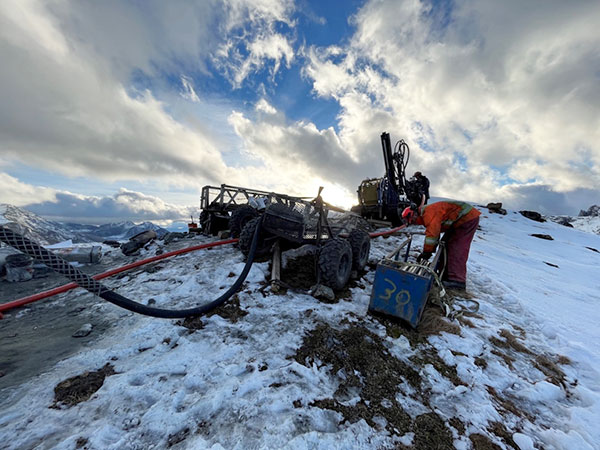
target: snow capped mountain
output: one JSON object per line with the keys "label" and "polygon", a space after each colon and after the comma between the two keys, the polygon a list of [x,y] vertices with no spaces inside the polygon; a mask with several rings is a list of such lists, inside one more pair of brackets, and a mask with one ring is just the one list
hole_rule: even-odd
{"label": "snow capped mountain", "polygon": [[568,216],[550,216],[549,219],[560,224],[573,227],[582,231],[596,234],[600,234],[600,206],[596,205],[592,205],[586,210],[581,210],[578,216],[574,217]]}
{"label": "snow capped mountain", "polygon": [[52,244],[74,238],[75,235],[66,227],[59,223],[47,220],[39,216],[24,209],[7,204],[0,204],[0,225],[4,226],[34,241],[44,245]]}
{"label": "snow capped mountain", "polygon": [[115,239],[127,239],[141,232],[154,229],[159,237],[163,236],[169,231],[150,222],[144,222],[139,224],[129,221],[99,225],[88,225],[72,223],[64,224],[47,220],[40,216],[22,208],[6,204],[0,204],[0,224],[9,228],[18,233],[43,245],[53,244],[71,239],[75,243],[100,242],[108,238]]}
{"label": "snow capped mountain", "polygon": [[156,232],[159,239],[169,232],[165,229],[150,222],[144,222],[137,225],[132,226],[123,234],[124,238],[128,239],[140,233],[148,230],[152,230]]}

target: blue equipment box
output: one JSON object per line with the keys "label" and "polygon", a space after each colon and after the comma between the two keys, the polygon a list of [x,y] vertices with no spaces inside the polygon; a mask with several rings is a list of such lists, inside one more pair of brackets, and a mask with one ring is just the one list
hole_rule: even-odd
{"label": "blue equipment box", "polygon": [[393,316],[407,321],[413,328],[417,327],[427,301],[428,295],[433,283],[433,278],[431,274],[421,275],[409,272],[402,267],[401,263],[384,260],[377,265],[369,307],[369,310]]}

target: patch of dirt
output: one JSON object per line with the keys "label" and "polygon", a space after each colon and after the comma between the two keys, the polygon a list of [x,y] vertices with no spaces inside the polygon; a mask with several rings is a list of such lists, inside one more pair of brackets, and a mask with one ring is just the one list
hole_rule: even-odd
{"label": "patch of dirt", "polygon": [[60,409],[61,406],[70,407],[87,400],[96,392],[101,388],[106,377],[115,374],[114,367],[108,363],[103,367],[95,371],[87,371],[80,375],[69,378],[59,383],[54,389],[55,396],[54,401],[50,408]]}
{"label": "patch of dirt", "polygon": [[169,448],[181,442],[186,439],[190,432],[190,431],[189,427],[187,427],[174,434],[169,434],[167,442],[167,444]]}
{"label": "patch of dirt", "polygon": [[[343,415],[344,421],[355,422],[363,418],[370,426],[377,428],[375,417],[380,416],[386,418],[388,431],[402,435],[408,431],[411,421],[409,416],[396,400],[399,384],[404,380],[419,391],[421,379],[419,373],[405,363],[392,356],[386,348],[382,339],[361,325],[353,325],[340,330],[335,329],[325,324],[319,324],[316,328],[307,334],[302,345],[297,351],[293,359],[309,368],[314,362],[320,366],[331,366],[330,373],[339,378],[340,383],[333,399],[316,400],[312,406],[338,411]],[[342,405],[340,401],[349,400],[358,394],[362,400],[351,406]]]}
{"label": "patch of dirt", "polygon": [[462,385],[463,386],[468,386],[465,382],[461,380],[456,371],[456,367],[447,365],[440,357],[435,349],[431,348],[424,348],[415,355],[410,358],[410,360],[420,367],[430,364],[443,376],[448,379],[456,386]]}
{"label": "patch of dirt", "polygon": [[504,341],[494,336],[490,337],[489,341],[497,347],[507,349],[512,349],[518,352],[530,355],[534,353],[518,341],[518,338],[511,333],[505,329],[500,330],[500,336],[504,338]]}
{"label": "patch of dirt", "polygon": [[77,439],[75,448],[78,449],[82,448],[83,450],[87,449],[88,439],[83,437],[81,437]]}
{"label": "patch of dirt", "polygon": [[372,317],[385,327],[387,335],[395,339],[404,336],[408,339],[412,347],[421,344],[426,343],[428,336],[447,332],[453,334],[460,335],[460,326],[456,323],[451,321],[445,317],[442,310],[437,306],[431,304],[427,304],[423,312],[421,321],[415,330],[403,320],[371,311],[369,313]]}
{"label": "patch of dirt", "polygon": [[205,314],[205,317],[210,317],[214,315],[218,315],[224,319],[228,320],[233,323],[237,323],[237,321],[248,314],[248,312],[240,307],[240,302],[239,297],[237,294],[233,296],[224,304]]}
{"label": "patch of dirt", "polygon": [[513,364],[516,360],[502,351],[495,349],[491,349],[491,353],[501,358],[510,369],[513,370],[514,368]]}
{"label": "patch of dirt", "polygon": [[562,370],[557,364],[557,362],[553,361],[550,357],[546,355],[540,354],[535,357],[534,366],[539,370],[544,373],[547,381],[560,387],[567,389],[566,376]]}
{"label": "patch of dirt", "polygon": [[240,305],[239,297],[237,294],[232,297],[224,304],[203,315],[199,316],[188,317],[183,320],[179,320],[174,324],[188,328],[192,332],[205,328],[201,318],[205,317],[210,317],[216,314],[223,318],[235,324],[240,319],[248,314],[248,311],[242,309]]}
{"label": "patch of dirt", "polygon": [[534,423],[534,418],[528,413],[520,409],[510,400],[503,397],[491,386],[487,385],[486,388],[488,392],[493,399],[495,404],[496,409],[500,414],[504,416],[508,413],[512,414],[517,417],[521,418],[525,418]]}
{"label": "patch of dirt", "polygon": [[440,416],[432,412],[421,415],[416,418],[413,424],[412,430],[415,434],[412,448],[419,450],[429,450],[433,449],[440,450],[450,450],[454,449],[452,434]]}
{"label": "patch of dirt", "polygon": [[464,435],[466,430],[466,428],[464,424],[460,419],[456,417],[453,417],[448,421],[450,425],[456,429],[459,434],[460,435]]}
{"label": "patch of dirt", "polygon": [[491,433],[495,435],[501,439],[505,445],[509,446],[516,450],[519,450],[519,448],[512,438],[513,433],[509,432],[503,423],[499,422],[491,422],[487,429]]}
{"label": "patch of dirt", "polygon": [[487,436],[477,433],[469,435],[469,439],[470,439],[473,446],[473,450],[502,450],[502,448],[496,444],[491,441]]}
{"label": "patch of dirt", "polygon": [[558,355],[557,358],[557,363],[561,365],[569,365],[571,364],[571,360],[567,357],[562,355]]}
{"label": "patch of dirt", "polygon": [[484,358],[480,357],[475,357],[474,362],[475,365],[483,369],[487,368],[488,364],[486,360]]}

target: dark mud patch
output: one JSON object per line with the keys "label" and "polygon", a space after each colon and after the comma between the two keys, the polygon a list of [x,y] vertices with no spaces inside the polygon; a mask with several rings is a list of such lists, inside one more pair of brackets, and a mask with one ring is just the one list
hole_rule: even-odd
{"label": "dark mud patch", "polygon": [[108,363],[103,367],[95,371],[87,371],[80,375],[69,378],[58,384],[54,389],[55,396],[53,405],[49,406],[58,410],[62,406],[70,407],[87,400],[96,392],[101,388],[106,377],[115,374],[114,367]]}
{"label": "dark mud patch", "polygon": [[478,433],[473,434],[469,435],[469,439],[470,439],[474,450],[502,450],[502,448],[493,442],[486,436]]}
{"label": "dark mud patch", "polygon": [[460,419],[456,417],[451,417],[448,422],[451,426],[456,429],[459,435],[464,435],[466,430],[466,428],[464,424]]}
{"label": "dark mud patch", "polygon": [[512,432],[508,431],[505,425],[500,422],[491,422],[487,429],[490,433],[500,438],[504,444],[516,450],[519,450],[519,448],[512,438]]}
{"label": "dark mud patch", "polygon": [[205,314],[205,317],[210,317],[214,315],[218,315],[223,318],[233,323],[237,323],[241,318],[245,317],[248,313],[247,311],[241,308],[240,304],[239,295],[235,295],[224,304]]}
{"label": "dark mud patch", "polygon": [[456,322],[452,322],[444,316],[443,312],[440,307],[434,305],[428,304],[425,308],[422,315],[421,321],[415,330],[409,324],[402,320],[371,311],[368,313],[377,321],[385,327],[387,335],[395,339],[404,336],[408,339],[412,347],[426,343],[428,336],[439,334],[443,332],[460,335],[460,327]]}
{"label": "dark mud patch", "polygon": [[[403,435],[409,430],[411,419],[396,400],[396,395],[399,390],[399,384],[405,381],[419,391],[421,378],[418,372],[403,362],[392,356],[386,348],[382,339],[361,325],[354,325],[338,330],[324,324],[320,324],[305,336],[303,344],[297,351],[293,358],[299,363],[309,367],[314,363],[321,367],[330,366],[330,373],[339,379],[339,386],[335,394],[335,399],[316,400],[312,406],[338,411],[344,418],[343,422],[355,422],[363,418],[370,426],[378,428],[376,417],[384,417],[387,423],[386,428],[392,433]],[[360,395],[360,401],[350,406],[340,403],[356,397]]]}
{"label": "dark mud patch", "polygon": [[432,412],[418,416],[413,423],[412,430],[415,434],[412,449],[427,450],[433,449],[440,450],[450,450],[454,449],[452,433],[440,416]]}
{"label": "dark mud patch", "polygon": [[218,315],[223,318],[233,323],[237,323],[242,318],[248,314],[248,312],[240,307],[239,295],[235,295],[224,304],[203,315],[199,316],[188,317],[182,320],[175,322],[176,325],[185,327],[192,332],[205,328],[202,318]]}

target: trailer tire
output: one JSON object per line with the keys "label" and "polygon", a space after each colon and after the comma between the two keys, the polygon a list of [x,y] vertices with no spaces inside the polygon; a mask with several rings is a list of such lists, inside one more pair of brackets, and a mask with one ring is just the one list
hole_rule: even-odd
{"label": "trailer tire", "polygon": [[370,250],[370,235],[365,231],[357,229],[351,231],[348,238],[352,251],[352,269],[361,272],[364,268],[368,261]]}
{"label": "trailer tire", "polygon": [[[238,243],[240,249],[245,256],[249,254],[252,244],[254,233],[263,217],[257,217],[247,222],[241,231]],[[264,257],[271,251],[271,243],[265,238],[265,233],[264,229],[257,238],[258,240],[254,258]]]}
{"label": "trailer tire", "polygon": [[343,288],[349,280],[352,268],[352,249],[350,243],[344,239],[337,238],[328,241],[321,249],[319,256],[318,262],[322,283],[334,290],[339,290]]}
{"label": "trailer tire", "polygon": [[247,223],[258,216],[258,211],[250,205],[244,205],[234,210],[231,214],[229,221],[229,229],[232,237],[236,238],[240,236],[242,230]]}

